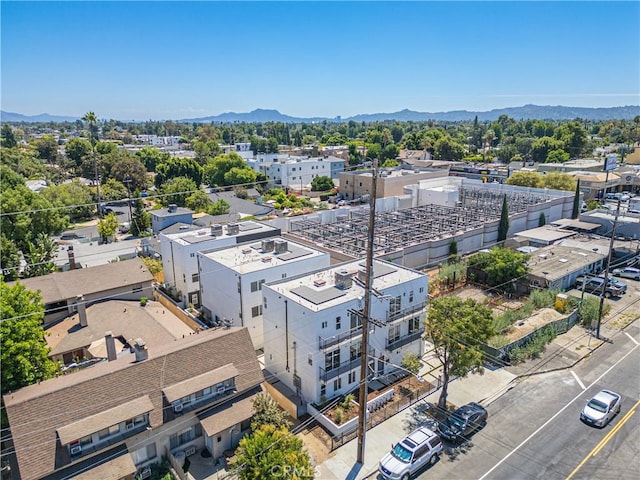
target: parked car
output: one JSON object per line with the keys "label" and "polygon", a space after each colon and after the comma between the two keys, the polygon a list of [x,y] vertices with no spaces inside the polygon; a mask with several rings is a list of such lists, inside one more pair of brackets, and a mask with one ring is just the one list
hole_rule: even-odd
{"label": "parked car", "polygon": [[[576,289],[583,289],[587,292],[599,295],[603,294],[604,282],[604,278],[593,276],[586,277],[581,275],[576,281]],[[604,294],[605,298],[609,298],[613,296],[619,296],[627,291],[613,284],[612,282],[608,282]]]}
{"label": "parked car", "polygon": [[445,439],[454,442],[462,441],[479,429],[483,428],[487,420],[488,414],[485,408],[476,403],[472,402],[461,407],[456,410],[443,422],[438,425],[438,429],[441,436]]}
{"label": "parked car", "polygon": [[592,425],[599,427],[604,427],[611,421],[614,416],[620,412],[621,408],[621,396],[614,392],[607,390],[602,390],[587,402],[580,415],[580,419],[586,423]]}
{"label": "parked car", "polygon": [[[608,276],[608,282],[611,284],[616,286],[621,289],[623,294],[626,294],[627,290],[627,284],[619,280],[612,276]],[[596,276],[599,278],[604,278],[604,274],[600,274]]]}
{"label": "parked car", "polygon": [[613,275],[625,278],[629,278],[635,280],[640,280],[640,269],[632,267],[621,268],[613,269],[612,272]]}
{"label": "parked car", "polygon": [[393,446],[390,452],[380,461],[378,470],[383,478],[389,480],[408,480],[410,476],[427,465],[432,465],[436,463],[444,447],[438,434],[431,430],[425,427],[420,427],[412,432],[399,442]]}
{"label": "parked car", "polygon": [[65,232],[61,234],[60,240],[69,240],[80,239],[85,238],[85,235],[72,232]]}

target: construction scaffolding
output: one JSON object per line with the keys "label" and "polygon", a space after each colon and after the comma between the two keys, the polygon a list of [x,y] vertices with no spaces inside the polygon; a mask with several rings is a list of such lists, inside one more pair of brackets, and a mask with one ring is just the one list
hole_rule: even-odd
{"label": "construction scaffolding", "polygon": [[[423,206],[376,214],[374,244],[374,255],[388,254],[405,248],[409,246],[458,235],[466,231],[481,227],[486,223],[498,220],[501,214],[503,198],[506,194],[510,215],[526,211],[528,206],[548,201],[552,196],[540,193],[491,191],[483,187],[461,187],[460,200],[455,207],[451,207],[431,204]],[[369,208],[359,208],[350,210],[350,215],[339,215],[335,222],[323,224],[318,216],[292,220],[290,233],[319,245],[356,257],[361,257],[365,254],[367,243]]]}

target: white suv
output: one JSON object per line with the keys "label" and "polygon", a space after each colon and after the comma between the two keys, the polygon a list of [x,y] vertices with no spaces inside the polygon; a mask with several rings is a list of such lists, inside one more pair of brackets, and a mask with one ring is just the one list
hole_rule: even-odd
{"label": "white suv", "polygon": [[439,454],[443,451],[443,444],[438,434],[431,430],[425,427],[420,427],[412,432],[400,442],[393,446],[392,450],[380,461],[379,468],[379,472],[384,479],[395,480],[399,479],[408,480],[410,476],[425,466],[435,464],[439,458]]}

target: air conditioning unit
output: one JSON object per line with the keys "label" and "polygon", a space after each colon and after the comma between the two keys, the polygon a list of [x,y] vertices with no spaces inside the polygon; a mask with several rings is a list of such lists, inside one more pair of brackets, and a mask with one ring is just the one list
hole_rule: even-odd
{"label": "air conditioning unit", "polygon": [[216,390],[217,393],[223,393],[226,389],[227,388],[223,385],[221,385],[217,387]]}
{"label": "air conditioning unit", "polygon": [[183,410],[183,406],[182,403],[178,403],[173,406],[173,410],[175,413],[179,413]]}
{"label": "air conditioning unit", "polygon": [[194,446],[192,446],[184,450],[185,456],[189,456],[195,454],[196,452],[196,447]]}
{"label": "air conditioning unit", "polygon": [[129,423],[127,423],[126,426],[126,430],[130,430],[134,428],[134,426],[135,426],[133,422]]}
{"label": "air conditioning unit", "polygon": [[82,450],[82,446],[80,445],[76,445],[71,447],[71,453],[72,455],[76,455],[80,454]]}
{"label": "air conditioning unit", "polygon": [[148,466],[141,470],[139,474],[139,478],[142,480],[149,478],[151,475],[151,468]]}

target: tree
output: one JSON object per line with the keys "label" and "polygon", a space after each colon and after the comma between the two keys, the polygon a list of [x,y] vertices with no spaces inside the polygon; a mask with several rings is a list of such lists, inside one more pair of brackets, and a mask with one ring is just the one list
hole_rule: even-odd
{"label": "tree", "polygon": [[244,159],[234,152],[231,152],[227,154],[220,155],[207,162],[203,169],[203,183],[210,186],[216,185],[221,186],[228,185],[225,181],[225,174],[235,167],[240,169],[249,168]]}
{"label": "tree", "polygon": [[255,183],[257,174],[254,170],[246,166],[242,168],[236,167],[232,168],[224,174],[224,181],[223,185],[247,185]]}
{"label": "tree", "polygon": [[542,175],[536,172],[519,171],[514,173],[507,179],[506,183],[509,185],[513,185],[525,187],[536,188],[542,188],[544,183]]}
{"label": "tree", "polygon": [[38,157],[43,160],[50,163],[56,163],[58,156],[58,145],[55,139],[50,135],[46,135],[43,137],[35,140],[33,144],[35,147]]}
{"label": "tree", "polygon": [[207,211],[212,202],[211,201],[203,190],[196,190],[185,198],[185,206],[195,212],[200,212]]}
{"label": "tree", "polygon": [[66,144],[65,149],[66,156],[72,161],[75,168],[79,168],[82,164],[85,158],[90,157],[93,148],[91,142],[85,139],[75,137],[77,138],[73,138]]}
{"label": "tree", "polygon": [[418,373],[421,365],[420,358],[417,354],[413,353],[407,353],[402,360],[401,366],[416,376]]}
{"label": "tree", "polygon": [[308,454],[303,448],[302,440],[284,428],[279,428],[268,424],[262,426],[250,435],[242,438],[236,451],[236,458],[233,464],[234,470],[240,480],[268,479],[275,478],[286,480],[313,480],[315,472]]}
{"label": "tree", "polygon": [[576,185],[576,181],[569,174],[563,173],[553,172],[549,172],[544,177],[544,186],[549,189],[570,191],[574,190]]}
{"label": "tree", "polygon": [[539,218],[539,227],[546,225],[546,217],[544,213],[545,212],[541,212]]}
{"label": "tree", "polygon": [[109,178],[105,184],[101,188],[101,200],[108,202],[116,201],[121,200],[128,198],[128,190],[126,186],[121,182],[113,178]]}
{"label": "tree", "polygon": [[434,351],[443,368],[442,375],[442,388],[438,404],[439,408],[446,408],[449,381],[452,376],[463,377],[473,368],[481,372],[484,355],[481,345],[487,341],[494,333],[492,325],[493,317],[490,309],[470,299],[464,300],[456,296],[445,296],[433,300],[430,304],[425,325],[426,338],[434,347]]}
{"label": "tree", "polygon": [[211,215],[220,215],[227,214],[230,209],[230,204],[221,198],[216,201],[211,203],[207,209],[207,213]]}
{"label": "tree", "polygon": [[27,263],[24,273],[24,277],[33,277],[45,275],[55,272],[57,268],[53,261],[57,252],[57,244],[50,236],[41,231],[34,242],[29,242],[28,251],[25,255],[25,259]]}
{"label": "tree", "polygon": [[[0,173],[0,182],[7,174],[7,169],[12,175],[16,174],[26,178],[41,178],[45,176],[46,170],[45,164],[36,156],[35,152],[18,148],[8,148],[2,147],[0,150],[0,157],[2,160],[0,167],[3,170]],[[24,178],[20,183],[24,184]]]}
{"label": "tree", "polygon": [[126,155],[117,162],[111,169],[110,176],[116,180],[124,184],[129,183],[129,188],[131,191],[142,190],[146,190],[148,183],[147,172],[143,164],[137,157]]}
{"label": "tree", "polygon": [[161,186],[161,191],[162,195],[161,201],[163,205],[176,204],[183,207],[186,205],[186,198],[198,189],[198,187],[192,179],[182,176],[171,179]]}
{"label": "tree", "polygon": [[561,149],[556,149],[548,152],[546,160],[546,163],[564,163],[570,159],[569,153]]}
{"label": "tree", "polygon": [[312,179],[311,186],[311,191],[322,191],[322,192],[331,190],[335,188],[333,181],[330,177],[326,176],[319,176]]}
{"label": "tree", "polygon": [[2,232],[0,235],[0,275],[3,275],[6,280],[11,281],[16,279],[19,275],[20,261],[20,252],[14,243]]}
{"label": "tree", "polygon": [[108,239],[114,236],[117,230],[119,223],[118,218],[114,212],[108,214],[98,222],[97,229],[98,233],[101,237],[102,241],[106,243]]}
{"label": "tree", "polygon": [[2,126],[0,133],[1,143],[2,147],[12,148],[17,146],[17,141],[14,133],[12,128],[9,124],[5,123]]}
{"label": "tree", "polygon": [[498,235],[497,240],[499,242],[506,240],[508,234],[509,224],[509,215],[507,199],[506,193],[503,197],[503,201],[500,220],[498,231]]}
{"label": "tree", "polygon": [[456,242],[455,238],[451,240],[449,247],[449,256],[452,257],[456,257],[458,253],[457,240]]}
{"label": "tree", "polygon": [[287,414],[282,410],[274,399],[268,394],[262,392],[257,394],[253,401],[253,407],[254,413],[251,422],[251,427],[253,431],[259,430],[264,425],[274,425],[277,429],[284,428],[288,428],[291,423],[287,418]]}
{"label": "tree", "polygon": [[151,214],[144,210],[144,205],[141,199],[139,198],[134,201],[131,224],[130,227],[131,234],[134,236],[138,236],[142,233],[146,231],[151,225]]}
{"label": "tree", "polygon": [[95,146],[98,136],[98,118],[94,112],[90,111],[91,112],[87,112],[82,118],[82,122],[83,121],[88,124],[89,133],[90,137],[90,143]]}
{"label": "tree", "polygon": [[58,369],[57,364],[48,358],[50,349],[44,339],[45,333],[41,325],[44,315],[44,305],[40,293],[27,290],[23,284],[19,283],[9,286],[0,278],[0,340],[1,384],[2,394],[17,390],[22,387],[42,381],[53,377]]}
{"label": "tree", "polygon": [[494,287],[500,286],[503,291],[512,291],[514,281],[525,275],[527,271],[527,265],[528,255],[507,248],[494,247],[488,253],[484,252],[471,256],[468,260],[469,266],[482,271],[487,274],[487,285]]}
{"label": "tree", "polygon": [[465,148],[462,144],[455,140],[451,136],[447,135],[438,139],[434,144],[435,159],[450,161],[460,161],[464,156],[465,152]]}
{"label": "tree", "polygon": [[577,219],[579,215],[581,207],[580,200],[580,180],[578,179],[576,183],[576,186],[574,198],[572,212],[572,219]]}
{"label": "tree", "polygon": [[202,181],[202,168],[194,159],[186,158],[176,158],[172,157],[167,160],[157,165],[156,168],[155,186],[159,187],[168,181],[180,177],[186,177],[192,180],[198,188]]}
{"label": "tree", "polygon": [[148,172],[152,172],[155,171],[157,165],[161,163],[166,163],[172,156],[167,152],[160,152],[157,148],[149,147],[145,147],[140,150],[135,153],[135,154],[140,160]]}
{"label": "tree", "polygon": [[75,178],[72,182],[62,184],[55,186],[51,186],[43,190],[40,194],[47,199],[55,206],[66,207],[65,211],[69,214],[72,219],[82,219],[91,218],[94,210],[92,192],[91,188],[85,185]]}

